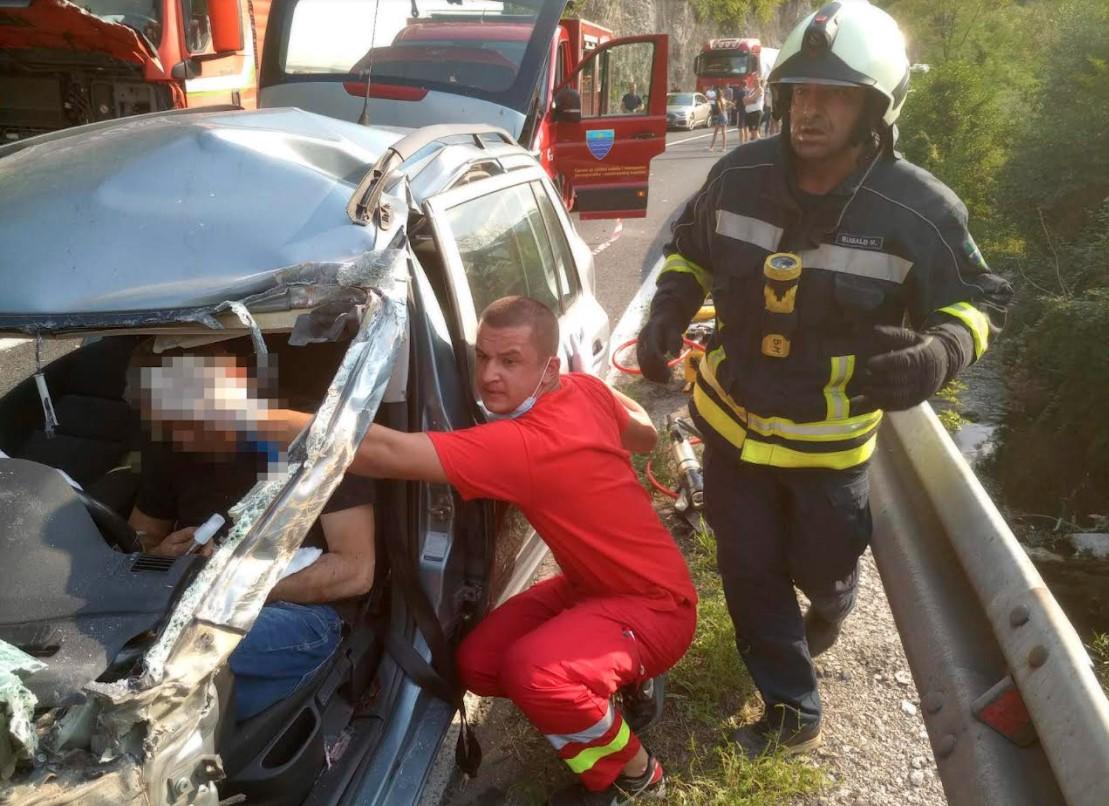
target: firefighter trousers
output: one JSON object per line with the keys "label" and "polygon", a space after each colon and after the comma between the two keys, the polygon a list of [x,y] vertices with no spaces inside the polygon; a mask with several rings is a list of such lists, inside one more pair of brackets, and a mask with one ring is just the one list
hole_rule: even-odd
{"label": "firefighter trousers", "polygon": [[820,721],[821,707],[815,672],[805,639],[802,616],[794,587],[805,593],[818,614],[833,625],[842,622],[854,606],[859,558],[869,543],[871,531],[866,465],[845,470],[776,468],[742,462],[706,447],[704,458],[705,516],[716,537],[718,566],[735,632],[737,648],[763,698],[769,720],[776,723],[789,719],[807,724]]}
{"label": "firefighter trousers", "polygon": [[542,732],[558,754],[589,790],[602,790],[609,786],[641,746],[612,701],[618,688],[664,673],[682,657],[692,640],[696,618],[696,607],[632,596],[580,598],[563,575],[539,583],[495,609],[463,641],[458,650],[458,667],[464,685],[475,694],[510,698],[536,728]]}

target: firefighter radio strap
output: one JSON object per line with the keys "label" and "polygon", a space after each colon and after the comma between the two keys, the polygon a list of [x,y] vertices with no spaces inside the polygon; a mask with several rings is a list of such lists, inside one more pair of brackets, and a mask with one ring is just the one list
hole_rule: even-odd
{"label": "firefighter radio strap", "polygon": [[769,255],[764,262],[763,272],[765,279],[763,321],[761,351],[763,355],[775,358],[787,358],[790,354],[792,339],[797,329],[796,297],[802,270],[802,262],[797,254],[781,252]]}

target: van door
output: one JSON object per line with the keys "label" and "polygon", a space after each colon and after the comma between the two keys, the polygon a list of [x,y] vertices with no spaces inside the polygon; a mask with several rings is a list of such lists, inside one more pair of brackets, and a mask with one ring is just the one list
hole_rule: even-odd
{"label": "van door", "polygon": [[609,40],[587,55],[564,86],[576,89],[580,96],[580,119],[562,103],[553,113],[554,167],[557,182],[582,219],[645,217],[647,208],[650,159],[665,151],[668,39],[666,33]]}

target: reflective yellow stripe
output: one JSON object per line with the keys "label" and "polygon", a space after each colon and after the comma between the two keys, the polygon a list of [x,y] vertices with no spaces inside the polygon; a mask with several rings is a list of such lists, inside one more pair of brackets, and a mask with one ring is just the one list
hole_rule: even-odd
{"label": "reflective yellow stripe", "polygon": [[845,393],[845,389],[853,374],[855,362],[855,355],[833,356],[831,360],[830,380],[824,391],[826,402],[826,417],[830,420],[846,418],[849,414],[849,401]]}
{"label": "reflective yellow stripe", "polygon": [[[834,417],[824,421],[801,423],[782,417],[763,417],[748,411],[737,403],[721,387],[716,377],[716,369],[725,357],[724,348],[720,347],[709,353],[701,363],[699,370],[700,376],[712,389],[720,400],[734,412],[734,416],[730,415],[715,402],[701,394],[720,414],[722,418],[736,420],[748,430],[763,436],[776,436],[791,440],[814,442],[831,442],[858,438],[877,428],[882,418],[882,411],[875,411],[853,417]],[[841,386],[846,386],[854,367],[854,356],[844,356],[846,372]],[[706,415],[706,419],[723,436],[738,447],[744,436],[739,436],[739,443],[729,436]],[[846,397],[843,397],[843,408],[845,413],[848,407]],[[827,399],[830,389],[826,386],[825,393]],[[739,428],[740,432],[745,433],[744,428]]]}
{"label": "reflective yellow stripe", "polygon": [[747,439],[741,451],[741,459],[750,463],[789,468],[809,468],[846,469],[861,464],[869,459],[875,449],[877,437],[877,432],[860,446],[847,450],[824,453],[816,453],[796,450],[780,445],[761,442],[754,439]]}
{"label": "reflective yellow stripe", "polygon": [[659,278],[669,272],[691,274],[706,294],[710,291],[710,282],[708,272],[703,268],[679,254],[675,253],[668,256]]}
{"label": "reflective yellow stripe", "polygon": [[579,775],[589,770],[601,759],[618,752],[626,746],[630,737],[630,731],[626,722],[621,719],[621,725],[615,737],[605,746],[586,748],[575,756],[565,761],[573,772]]}
{"label": "reflective yellow stripe", "polygon": [[712,428],[718,434],[738,449],[741,449],[746,437],[746,432],[742,426],[703,391],[699,380],[694,385],[693,395],[695,407],[700,415]]}
{"label": "reflective yellow stripe", "polygon": [[986,351],[988,344],[990,322],[988,317],[969,302],[959,302],[952,305],[939,309],[940,312],[946,313],[961,321],[971,332],[973,338],[976,360]]}

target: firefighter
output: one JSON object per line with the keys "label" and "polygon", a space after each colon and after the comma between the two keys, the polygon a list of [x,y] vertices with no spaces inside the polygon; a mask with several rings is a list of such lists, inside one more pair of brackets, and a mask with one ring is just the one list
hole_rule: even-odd
{"label": "firefighter", "polygon": [[[782,135],[745,145],[718,162],[675,224],[647,322],[639,336],[638,357],[644,376],[661,383],[671,379],[665,356],[678,351],[683,331],[709,292],[715,303],[716,327],[694,384],[691,411],[705,438],[705,514],[716,535],[719,567],[740,654],[765,700],[760,720],[737,731],[735,739],[751,758],[773,747],[802,753],[820,742],[821,708],[812,658],[831,647],[854,603],[860,556],[871,538],[867,469],[883,413],[917,406],[979,357],[1000,328],[1012,289],[989,270],[967,228],[967,210],[950,189],[894,152],[895,124],[908,92],[909,70],[903,35],[892,17],[868,3],[831,3],[805,18],[786,39],[770,79]],[[794,590],[796,584],[811,602],[803,618]]]}

